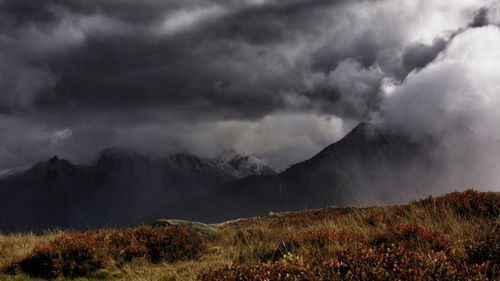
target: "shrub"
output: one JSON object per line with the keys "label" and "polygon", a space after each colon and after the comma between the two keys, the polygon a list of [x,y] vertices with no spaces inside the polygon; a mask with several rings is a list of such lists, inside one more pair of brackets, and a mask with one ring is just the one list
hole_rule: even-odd
{"label": "shrub", "polygon": [[448,253],[453,250],[451,241],[447,240],[441,232],[437,231],[430,231],[425,228],[409,224],[401,224],[397,225],[389,224],[385,233],[377,233],[371,241],[371,244],[376,245],[386,244],[384,245],[394,244],[400,242],[404,242],[406,247],[413,249],[433,250],[437,252],[442,251]]}
{"label": "shrub", "polygon": [[457,214],[466,218],[473,216],[495,218],[500,215],[500,196],[493,192],[480,192],[470,189],[463,192],[455,192],[434,198],[430,197],[426,199],[410,203],[417,206],[436,208],[438,211],[446,213],[449,208]]}
{"label": "shrub", "polygon": [[[332,230],[320,229],[306,229],[290,234],[288,243],[298,248],[303,248],[307,250],[304,258],[289,254],[277,261],[270,261],[247,264],[235,264],[224,268],[202,272],[198,277],[202,280],[208,281],[217,280],[346,280],[487,280],[500,277],[498,273],[499,267],[490,261],[468,264],[462,260],[452,257],[454,252],[451,242],[445,238],[441,232],[429,230],[425,228],[412,225],[395,225],[389,224],[384,232],[371,236],[360,233],[337,232]],[[332,245],[341,246],[335,251],[318,251]]]}
{"label": "shrub", "polygon": [[148,258],[151,262],[156,263],[163,261],[172,262],[179,260],[197,259],[201,254],[205,246],[202,239],[198,234],[189,232],[181,226],[175,225],[176,226],[158,227],[154,228],[146,227],[141,227],[136,230],[134,234],[138,241],[144,245],[147,249],[148,254]]}
{"label": "shrub", "polygon": [[94,231],[90,231],[83,233],[74,233],[70,235],[63,235],[54,240],[44,247],[35,247],[32,252],[17,262],[21,270],[32,276],[47,278],[54,278],[60,275],[71,278],[75,277],[86,276],[99,269],[104,268],[108,265],[108,259],[105,254],[105,241],[102,235]]}
{"label": "shrub", "polygon": [[154,227],[141,227],[135,230],[117,231],[107,234],[103,231],[89,231],[82,233],[78,232],[68,235],[62,235],[54,240],[44,247],[35,247],[31,253],[20,259],[10,261],[2,268],[2,272],[13,275],[22,271],[34,277],[55,278],[61,275],[71,278],[89,276],[101,269],[105,268],[111,264],[110,259],[113,259],[118,266],[137,258],[143,258],[155,263],[163,261],[174,262],[178,260],[184,260],[198,258],[204,248],[203,239],[197,234],[186,231],[182,226]]}
{"label": "shrub", "polygon": [[336,255],[331,257],[313,255],[303,258],[290,254],[275,262],[256,263],[247,265],[234,265],[215,270],[211,269],[199,274],[198,278],[203,281],[227,281],[246,280],[250,281],[265,280],[281,280],[286,281],[309,280],[315,281],[326,280],[495,280],[500,277],[497,266],[486,263],[479,265],[471,265],[456,263],[448,259],[443,252],[434,252],[422,253],[406,248],[402,242],[392,247],[379,246],[372,248],[366,248],[355,251],[337,251]]}
{"label": "shrub", "polygon": [[380,224],[382,222],[382,218],[376,212],[372,210],[365,219],[365,221],[368,225],[372,226],[376,226]]}
{"label": "shrub", "polygon": [[465,247],[467,254],[469,263],[478,264],[489,262],[494,263],[492,264],[500,265],[500,228],[498,224],[494,224],[493,226],[488,227],[489,231],[484,235],[476,239],[469,239],[466,244]]}
{"label": "shrub", "polygon": [[145,245],[139,242],[131,230],[126,230],[124,233],[116,231],[109,235],[108,240],[108,246],[110,255],[120,264],[131,261],[134,259],[147,257],[148,251]]}

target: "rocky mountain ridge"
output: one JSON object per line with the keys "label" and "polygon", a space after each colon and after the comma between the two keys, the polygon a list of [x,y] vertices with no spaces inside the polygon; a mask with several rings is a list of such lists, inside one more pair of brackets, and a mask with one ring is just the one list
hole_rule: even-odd
{"label": "rocky mountain ridge", "polygon": [[55,156],[46,161],[42,161],[29,168],[8,174],[0,178],[0,232],[40,230],[55,227],[85,228],[106,225],[126,226],[137,221],[165,204],[187,197],[209,193],[222,184],[250,175],[266,175],[276,173],[257,158],[232,152],[230,156],[224,155],[211,160],[187,154],[176,154],[161,158],[153,158],[123,149],[111,148],[103,151],[97,159],[88,165],[75,165],[68,161]]}
{"label": "rocky mountain ridge", "polygon": [[404,198],[396,192],[401,185],[408,185],[414,182],[431,186],[432,177],[424,171],[433,170],[433,163],[429,153],[433,144],[432,140],[417,142],[396,131],[387,131],[376,125],[361,123],[343,138],[337,142],[328,146],[310,159],[294,165],[279,174],[259,177],[253,176],[227,183],[209,194],[188,198],[169,204],[154,214],[150,220],[167,217],[215,223],[243,217],[259,216],[271,211],[276,212],[299,210],[306,208],[321,208],[333,205],[367,205],[379,202],[401,202]]}

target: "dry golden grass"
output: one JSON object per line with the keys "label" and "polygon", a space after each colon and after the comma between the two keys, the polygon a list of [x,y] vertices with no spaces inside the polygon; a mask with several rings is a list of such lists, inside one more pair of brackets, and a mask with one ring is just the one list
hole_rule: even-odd
{"label": "dry golden grass", "polygon": [[32,233],[28,234],[12,234],[6,235],[0,234],[0,264],[3,264],[9,260],[26,255],[37,245],[43,245],[47,243],[64,232],[56,229],[55,231],[48,232],[44,235],[36,235]]}
{"label": "dry golden grass", "polygon": [[[248,264],[268,260],[276,260],[283,257],[284,252],[292,252],[298,257],[312,251],[329,251],[357,247],[355,243],[346,244],[340,243],[332,243],[320,249],[313,245],[296,248],[287,248],[286,242],[290,235],[302,229],[323,230],[332,230],[340,232],[361,233],[368,236],[385,231],[388,224],[410,224],[442,232],[445,238],[453,242],[457,256],[465,255],[464,243],[467,239],[482,236],[487,229],[481,227],[485,222],[490,224],[499,220],[498,216],[486,218],[479,216],[466,217],[450,211],[444,212],[435,206],[411,204],[404,206],[384,206],[368,208],[333,208],[276,214],[228,222],[212,226],[218,230],[215,235],[207,238],[207,248],[200,259],[173,263],[152,264],[145,261],[135,261],[120,268],[114,267],[95,274],[94,279],[79,278],[75,280],[91,280],[102,279],[148,281],[175,280],[184,281],[197,280],[198,273],[211,269],[221,268],[235,263]],[[34,246],[46,243],[62,233],[52,232],[41,236],[29,234],[0,235],[0,268],[9,260],[24,256],[32,250]],[[35,280],[23,275],[19,276],[0,275],[0,280]]]}

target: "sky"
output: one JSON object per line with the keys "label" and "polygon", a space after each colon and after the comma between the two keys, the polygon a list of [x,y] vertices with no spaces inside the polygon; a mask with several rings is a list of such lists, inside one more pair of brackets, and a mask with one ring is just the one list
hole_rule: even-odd
{"label": "sky", "polygon": [[417,137],[424,135],[452,135],[447,147],[463,147],[453,140],[464,140],[462,132],[476,136],[469,142],[500,141],[500,78],[500,3],[494,0],[423,0],[414,1],[398,0],[141,0],[0,0],[0,172],[19,167],[25,167],[55,155],[79,164],[91,161],[106,147],[122,147],[157,156],[183,151],[209,158],[229,148],[259,157],[278,170],[310,157],[343,136],[359,122],[373,122],[404,130]]}

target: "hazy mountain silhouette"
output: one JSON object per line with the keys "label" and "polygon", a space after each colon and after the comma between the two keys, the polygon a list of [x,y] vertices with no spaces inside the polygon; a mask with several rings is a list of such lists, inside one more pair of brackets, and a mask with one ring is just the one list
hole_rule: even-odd
{"label": "hazy mountain silhouette", "polygon": [[433,166],[426,154],[433,142],[417,143],[397,132],[389,132],[375,126],[361,123],[342,139],[326,148],[310,159],[292,166],[280,174],[267,176],[252,176],[228,183],[209,194],[186,199],[170,204],[156,212],[150,219],[165,217],[171,217],[209,222],[218,222],[236,218],[260,215],[270,212],[297,210],[305,208],[316,208],[335,205],[369,204],[380,201],[390,202],[400,199],[401,194],[397,194],[398,186],[418,177],[423,165]]}
{"label": "hazy mountain silhouette", "polygon": [[241,155],[231,150],[214,159],[206,159],[187,154],[177,154],[157,159],[120,149],[113,148],[105,150],[91,165],[73,165],[68,161],[55,157],[37,164],[26,170],[8,174],[0,179],[0,231],[6,232],[17,231],[34,231],[57,227],[72,227],[77,229],[101,226],[107,224],[121,226],[130,225],[167,203],[186,197],[208,193],[224,183],[249,175],[261,175],[276,174],[265,163],[254,157]]}

